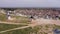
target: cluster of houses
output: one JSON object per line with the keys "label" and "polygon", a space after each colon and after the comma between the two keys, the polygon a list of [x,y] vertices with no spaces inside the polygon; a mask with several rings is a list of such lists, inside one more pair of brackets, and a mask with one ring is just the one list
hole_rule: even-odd
{"label": "cluster of houses", "polygon": [[37,18],[41,18],[50,19],[60,19],[60,10],[54,9],[20,9],[22,10],[18,9],[14,11],[17,12],[15,13],[21,16],[22,15],[28,16],[31,16],[37,19]]}
{"label": "cluster of houses", "polygon": [[12,18],[10,16],[10,14],[13,14],[17,16],[21,16],[28,17],[39,18],[52,19],[60,19],[60,10],[54,9],[45,9],[47,8],[43,9],[37,9],[33,8],[35,9],[29,8],[31,9],[24,8],[26,9],[4,9],[7,15],[8,19]]}

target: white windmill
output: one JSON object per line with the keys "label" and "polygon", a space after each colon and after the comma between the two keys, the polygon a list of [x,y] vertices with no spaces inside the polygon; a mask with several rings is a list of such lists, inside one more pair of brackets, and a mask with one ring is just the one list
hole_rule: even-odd
{"label": "white windmill", "polygon": [[11,16],[10,15],[11,11],[7,11],[7,19],[10,20],[11,20]]}

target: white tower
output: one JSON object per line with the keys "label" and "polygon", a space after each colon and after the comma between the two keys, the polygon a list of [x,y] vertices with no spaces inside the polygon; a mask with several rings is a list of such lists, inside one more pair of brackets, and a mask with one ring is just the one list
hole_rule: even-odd
{"label": "white tower", "polygon": [[11,20],[10,12],[12,11],[8,11],[7,14],[7,19],[10,20]]}

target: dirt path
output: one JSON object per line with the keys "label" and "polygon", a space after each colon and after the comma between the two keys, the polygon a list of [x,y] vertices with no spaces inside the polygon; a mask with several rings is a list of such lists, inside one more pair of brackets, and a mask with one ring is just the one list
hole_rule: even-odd
{"label": "dirt path", "polygon": [[7,24],[18,25],[28,25],[25,23],[16,23],[8,22],[4,22],[0,21],[1,24]]}
{"label": "dirt path", "polygon": [[[56,20],[48,19],[38,19],[34,20],[30,23],[38,25],[43,24],[53,24],[60,25],[60,20]],[[1,22],[0,20],[0,23],[5,24],[9,24],[18,25],[22,24],[20,25],[26,25],[26,23],[17,23],[5,22]]]}
{"label": "dirt path", "polygon": [[28,26],[26,26],[15,28],[3,31],[0,31],[0,33],[2,33],[15,30],[22,29],[30,27],[36,26],[36,24],[28,24]]}
{"label": "dirt path", "polygon": [[0,31],[0,33],[2,33],[14,30],[22,29],[30,27],[31,26],[22,26],[24,27],[20,27],[11,29],[3,31]]}

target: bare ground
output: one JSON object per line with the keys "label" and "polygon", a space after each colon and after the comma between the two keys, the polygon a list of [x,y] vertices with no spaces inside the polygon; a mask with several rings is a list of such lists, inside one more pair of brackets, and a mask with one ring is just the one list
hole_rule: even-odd
{"label": "bare ground", "polygon": [[51,24],[60,25],[60,20],[56,20],[50,19],[45,19],[41,18],[41,19],[32,20],[32,23],[34,23],[38,25],[45,24]]}

